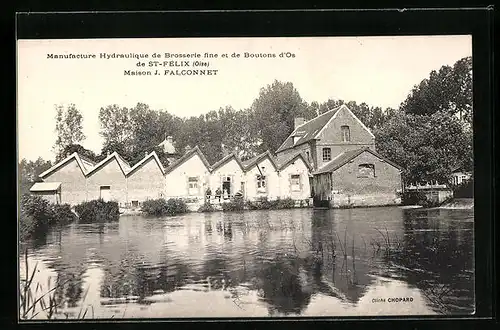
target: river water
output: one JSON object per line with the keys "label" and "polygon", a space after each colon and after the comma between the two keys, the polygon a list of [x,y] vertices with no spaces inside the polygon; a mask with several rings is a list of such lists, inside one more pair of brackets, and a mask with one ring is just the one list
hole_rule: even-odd
{"label": "river water", "polygon": [[[28,274],[37,266],[33,283],[39,283],[40,293],[52,288],[58,307],[52,318],[114,318],[250,317],[317,316],[350,316],[460,314],[474,313],[473,212],[466,210],[418,209],[406,210],[396,207],[333,210],[301,209],[239,212],[193,213],[181,216],[158,218],[135,216],[121,217],[118,222],[101,224],[73,224],[61,229],[55,229],[27,245],[28,251]],[[20,277],[26,277],[24,255],[20,260]],[[41,311],[35,318],[47,318],[45,312]]]}

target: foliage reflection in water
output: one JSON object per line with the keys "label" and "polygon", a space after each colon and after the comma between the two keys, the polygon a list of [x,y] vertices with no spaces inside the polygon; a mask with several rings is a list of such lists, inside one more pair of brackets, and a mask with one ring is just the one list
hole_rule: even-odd
{"label": "foliage reflection in water", "polygon": [[58,308],[56,318],[76,317],[82,308],[91,306],[93,312],[86,317],[107,318],[164,317],[224,317],[307,316],[469,314],[474,312],[473,231],[473,212],[461,210],[408,210],[392,207],[386,208],[331,210],[304,209],[223,213],[192,214],[166,218],[122,217],[118,223],[96,224],[74,224],[31,242],[28,261],[31,269],[37,261],[39,265],[35,280],[45,284],[50,276],[64,285],[55,289]]}

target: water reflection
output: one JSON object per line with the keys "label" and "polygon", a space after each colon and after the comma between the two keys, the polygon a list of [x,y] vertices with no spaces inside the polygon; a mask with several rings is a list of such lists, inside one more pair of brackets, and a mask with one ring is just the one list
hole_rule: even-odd
{"label": "water reflection", "polygon": [[403,249],[386,257],[386,261],[393,267],[397,268],[397,272],[406,282],[419,288],[427,298],[432,307],[447,313],[472,313],[474,308],[473,223],[464,217],[464,213],[451,210],[429,210],[425,211],[405,212],[403,225],[405,233],[403,240]]}
{"label": "water reflection", "polygon": [[[93,225],[75,224],[50,233],[43,241],[31,246],[30,257],[42,260],[47,269],[54,271],[62,286],[55,291],[61,304],[61,316],[73,308],[91,304],[95,310],[95,317],[109,317],[126,313],[126,317],[238,316],[355,315],[360,313],[393,314],[472,313],[474,304],[473,281],[473,214],[467,211],[417,210],[405,211],[398,208],[374,208],[342,210],[317,210],[305,209],[235,213],[188,214],[182,217],[161,218],[123,217],[118,223]],[[388,294],[413,296],[415,303],[398,308],[389,304],[373,304],[372,299]],[[194,303],[200,315],[192,315],[193,309],[179,309]]]}

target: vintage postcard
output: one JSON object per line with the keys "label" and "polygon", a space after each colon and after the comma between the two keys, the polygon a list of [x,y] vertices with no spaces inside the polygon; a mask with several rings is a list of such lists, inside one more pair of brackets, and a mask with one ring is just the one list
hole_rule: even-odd
{"label": "vintage postcard", "polygon": [[17,82],[19,234],[19,320],[263,317],[470,315],[475,313],[472,92],[472,37],[468,35],[412,36],[90,39],[21,39],[17,41]]}

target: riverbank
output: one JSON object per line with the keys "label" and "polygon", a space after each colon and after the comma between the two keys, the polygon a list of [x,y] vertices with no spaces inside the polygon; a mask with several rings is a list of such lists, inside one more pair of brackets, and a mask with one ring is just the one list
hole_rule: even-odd
{"label": "riverbank", "polygon": [[444,209],[458,209],[469,210],[474,208],[474,199],[472,198],[456,198],[452,200],[448,202],[447,202],[437,208]]}

